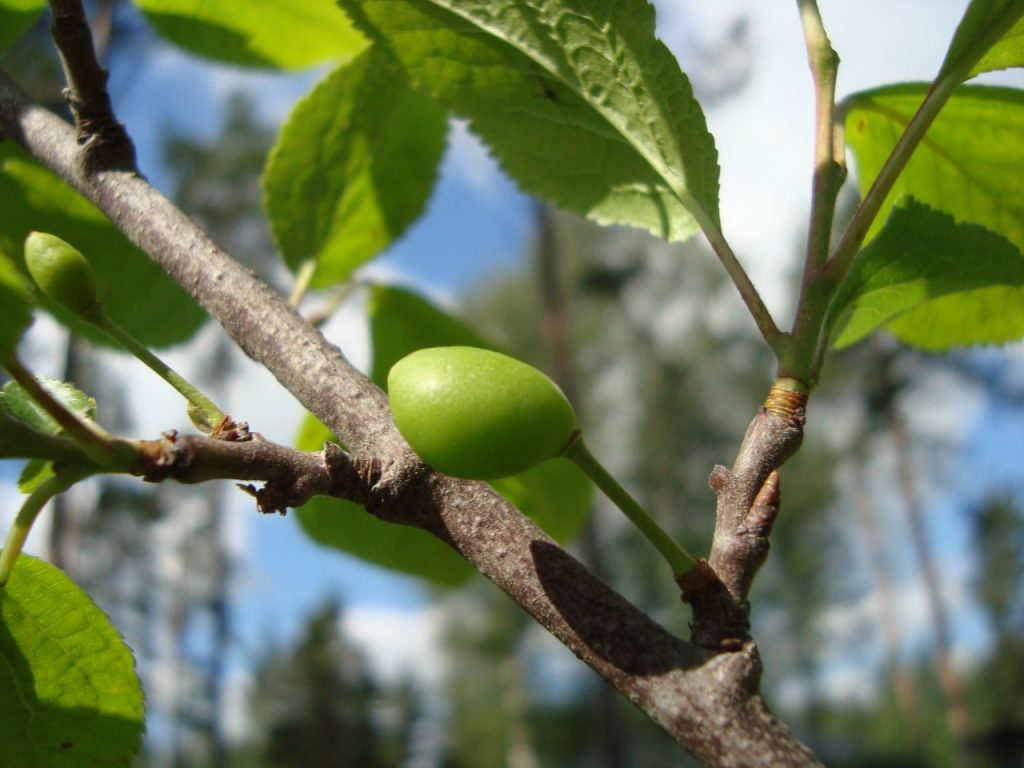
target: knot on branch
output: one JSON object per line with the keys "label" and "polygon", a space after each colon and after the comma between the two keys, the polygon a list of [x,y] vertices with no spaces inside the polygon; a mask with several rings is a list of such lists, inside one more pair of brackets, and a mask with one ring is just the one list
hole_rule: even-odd
{"label": "knot on branch", "polygon": [[296,506],[288,491],[269,481],[261,489],[252,484],[235,483],[238,488],[255,499],[258,513],[266,515],[276,513],[285,516],[289,506]]}
{"label": "knot on branch", "polygon": [[221,420],[210,433],[210,439],[217,439],[232,442],[245,442],[254,439],[254,433],[250,432],[249,426],[248,422],[236,422],[229,415],[225,414]]}
{"label": "knot on branch", "polygon": [[160,482],[178,472],[187,472],[191,467],[195,455],[189,451],[178,451],[178,434],[177,429],[162,433],[162,439],[142,441],[138,447],[138,455],[142,479],[147,482]]}
{"label": "knot on branch", "polygon": [[[697,569],[679,581],[683,600],[692,606],[694,617],[691,627],[693,642],[710,650],[731,652],[737,650],[750,641],[749,603],[747,598],[754,576],[766,559],[770,546],[769,537],[778,512],[780,500],[780,478],[778,470],[773,470],[763,484],[746,514],[729,534],[716,532],[714,559],[718,570],[705,560],[699,560]],[[723,467],[715,467],[709,480],[713,487],[720,486],[724,491],[732,474]]]}
{"label": "knot on branch", "polygon": [[369,487],[369,493],[364,505],[369,512],[382,519],[398,522],[409,522],[402,519],[415,504],[405,504],[424,492],[424,481],[431,476],[432,470],[412,453],[403,456],[380,459]]}
{"label": "knot on branch", "polygon": [[771,472],[759,491],[744,520],[737,530],[738,535],[754,537],[763,540],[767,551],[768,541],[774,522],[777,516],[781,499],[781,479],[778,469]]}
{"label": "knot on branch", "polygon": [[380,480],[387,460],[381,458],[353,456],[346,453],[335,443],[326,442],[320,453],[328,474],[333,480],[327,495],[343,498],[366,507],[372,496],[372,490]]}
{"label": "knot on branch", "polygon": [[805,395],[786,385],[786,380],[780,380],[783,384],[774,386],[749,427],[733,467],[716,466],[709,475],[709,485],[717,495],[716,526],[709,564],[716,581],[686,597],[694,610],[693,631],[694,642],[715,649],[730,648],[749,639],[749,592],[755,576],[768,555],[770,534],[779,510],[780,496],[779,468],[798,448],[803,438]]}

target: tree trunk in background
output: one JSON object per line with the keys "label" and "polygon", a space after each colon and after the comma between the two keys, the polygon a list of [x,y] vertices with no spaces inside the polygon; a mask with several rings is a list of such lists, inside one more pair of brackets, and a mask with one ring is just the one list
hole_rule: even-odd
{"label": "tree trunk in background", "polygon": [[925,528],[921,506],[915,485],[909,450],[909,442],[904,425],[894,408],[889,408],[887,415],[887,423],[895,448],[896,469],[903,510],[909,528],[920,580],[924,589],[935,650],[936,665],[940,684],[947,702],[947,723],[957,747],[959,763],[966,767],[967,732],[969,722],[965,686],[951,659],[951,634],[949,620],[942,597],[932,551]]}
{"label": "tree trunk in background", "polygon": [[879,624],[881,630],[886,659],[886,671],[896,704],[906,732],[908,745],[912,748],[918,745],[921,735],[921,726],[918,714],[920,710],[913,680],[899,658],[899,651],[902,633],[895,600],[891,570],[884,556],[883,539],[878,526],[876,510],[865,486],[858,477],[852,497],[870,558],[870,566],[878,602]]}
{"label": "tree trunk in background", "polygon": [[[579,414],[580,407],[579,390],[567,330],[568,321],[561,269],[561,258],[550,210],[545,204],[537,203],[535,207],[536,232],[535,259],[541,300],[544,337],[551,363],[553,378]],[[610,686],[600,684],[597,689],[593,713],[597,727],[595,737],[598,741],[600,758],[604,768],[620,768],[625,765],[626,748],[623,725],[618,713],[618,696]],[[597,516],[591,514],[580,534],[579,544],[582,560],[598,578],[608,581],[608,573],[597,530]]]}

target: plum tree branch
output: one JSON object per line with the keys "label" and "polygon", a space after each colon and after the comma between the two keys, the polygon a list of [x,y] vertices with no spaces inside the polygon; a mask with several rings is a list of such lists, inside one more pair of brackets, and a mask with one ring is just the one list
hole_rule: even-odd
{"label": "plum tree branch", "polygon": [[[0,72],[0,134],[10,138],[81,192],[201,304],[248,355],[267,368],[304,406],[324,422],[357,456],[381,460],[382,473],[367,507],[385,521],[422,527],[445,541],[704,764],[710,766],[770,766],[778,768],[819,765],[815,759],[767,709],[759,693],[761,665],[756,648],[749,640],[726,652],[708,650],[676,638],[594,576],[533,523],[484,484],[456,480],[429,471],[409,450],[392,423],[385,395],[270,288],[220,249],[169,201],[135,173],[83,168],[73,128],[35,104],[5,75]],[[763,462],[745,456],[743,466],[754,463],[759,471],[777,458],[769,450]],[[754,473],[733,472],[744,479],[733,499],[739,499]],[[748,441],[750,455],[761,450]]]}
{"label": "plum tree branch", "polygon": [[108,73],[101,65],[97,57],[90,27],[81,0],[50,0],[52,15],[51,33],[57,48],[68,85],[63,91],[76,124],[78,142],[82,146],[81,161],[87,169],[114,169],[132,171],[136,169],[134,146],[124,127],[115,117],[107,87]]}

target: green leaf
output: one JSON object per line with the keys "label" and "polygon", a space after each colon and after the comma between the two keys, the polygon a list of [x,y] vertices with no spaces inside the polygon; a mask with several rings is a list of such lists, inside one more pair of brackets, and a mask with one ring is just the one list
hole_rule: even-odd
{"label": "green leaf", "polygon": [[[37,431],[50,435],[57,435],[64,431],[62,427],[16,382],[11,381],[4,385],[0,393],[0,410],[21,421]],[[35,377],[47,391],[68,410],[85,419],[92,421],[96,421],[96,401],[73,385],[50,377],[40,375]]]}
{"label": "green leaf", "polygon": [[[425,578],[440,586],[454,587],[468,580],[474,572],[471,566],[448,546],[430,534],[418,528],[387,523],[377,518],[360,506],[345,500],[328,497],[315,497],[295,512],[305,533],[322,545],[334,548],[374,564],[393,570]],[[304,421],[297,445],[301,450],[319,450],[327,440],[334,440],[329,430],[309,414]]]}
{"label": "green leaf", "polygon": [[53,466],[53,462],[42,459],[36,458],[27,461],[24,466],[18,480],[18,487],[20,492],[27,495],[32,493],[48,479],[55,476]]}
{"label": "green leaf", "polygon": [[0,246],[0,359],[14,354],[18,343],[23,333],[32,321],[33,298],[27,281],[8,256],[4,249]]}
{"label": "green leaf", "polygon": [[[906,194],[931,207],[949,213],[959,221],[979,224],[1000,234],[1024,251],[1024,186],[1019,182],[1024,175],[1024,92],[1014,89],[963,85],[949,100],[908,162],[874,223],[873,233],[884,223],[894,200]],[[845,136],[856,158],[857,176],[862,193],[866,193],[906,125],[922,101],[929,86],[922,84],[890,86],[850,97]]]}
{"label": "green leaf", "polygon": [[0,764],[8,768],[116,768],[129,766],[139,748],[143,729],[143,698],[131,653],[104,613],[59,570],[28,555],[20,555],[8,585],[0,591],[0,709]]}
{"label": "green leaf", "polygon": [[[4,385],[0,392],[0,412],[20,421],[35,430],[50,435],[59,435],[65,430],[17,383],[12,381]],[[71,384],[41,375],[36,378],[65,408],[83,418],[95,422],[96,418],[96,401]],[[25,494],[30,493],[54,474],[52,462],[39,459],[34,459],[27,462],[23,468],[18,480],[19,490]]]}
{"label": "green leaf", "polygon": [[900,316],[887,325],[887,330],[903,342],[929,351],[942,352],[950,347],[983,344],[998,344],[1019,339],[1024,335],[1024,291],[1018,287],[996,286],[989,288],[945,296]]}
{"label": "green leaf", "polygon": [[[881,210],[870,234],[878,231],[896,199],[907,194],[930,207],[951,214],[958,222],[978,224],[1002,236],[1024,252],[1024,187],[1018,182],[1024,173],[1024,92],[1014,89],[964,85],[954,93],[910,159]],[[1020,336],[1016,302],[1024,302],[1024,288],[1003,286],[964,291],[911,310],[889,323],[888,329],[908,343],[932,349],[943,349],[951,345],[1003,341]],[[927,92],[928,85],[913,84],[877,89],[850,97],[846,121],[846,136],[856,158],[858,181],[865,194],[895,143]],[[1002,326],[992,312],[1001,305],[1006,311]],[[942,317],[944,310],[957,312],[953,317]]]}
{"label": "green leaf", "polygon": [[423,578],[440,587],[456,587],[471,579],[474,569],[449,547],[430,534],[420,529],[383,522],[356,504],[340,499],[328,497],[316,497],[297,510],[296,514],[305,533],[319,544],[347,553],[364,561],[395,571]]}
{"label": "green leaf", "polygon": [[371,286],[368,308],[370,331],[373,347],[371,378],[381,388],[386,389],[388,373],[395,362],[416,350],[434,346],[469,346],[505,352],[463,321],[444,311],[415,292],[400,287],[376,284]]}
{"label": "green leaf", "polygon": [[[190,296],[111,224],[105,216],[57,177],[8,142],[0,145],[0,239],[20,245],[31,230],[50,232],[66,240],[87,255],[96,272],[99,298],[106,312],[146,346],[163,347],[184,341],[198,330],[206,316]],[[97,343],[111,344],[106,337],[41,295],[38,302],[77,333]]]}
{"label": "green leaf", "polygon": [[469,581],[474,571],[471,565],[456,554],[453,549],[419,528],[384,522],[353,502],[321,496],[310,500],[296,512],[305,534],[318,544],[335,549],[381,567],[422,578],[439,587],[457,587]]}
{"label": "green leaf", "polygon": [[645,0],[595,4],[592,13],[580,3],[504,0],[341,0],[341,5],[368,36],[389,46],[414,86],[427,91],[445,107],[469,120],[473,130],[489,145],[506,171],[525,189],[600,222],[635,225],[670,240],[683,240],[697,231],[697,221],[717,227],[719,174],[715,146],[691,87],[669,50],[654,36],[654,8]]}
{"label": "green leaf", "polygon": [[303,0],[297,3],[285,0],[133,0],[158,32],[172,43],[199,56],[242,66],[293,70],[308,68],[325,62],[343,60],[355,55],[365,47],[365,41],[351,26],[332,0]]}
{"label": "green leaf", "polygon": [[46,5],[46,0],[0,0],[0,50],[4,49],[26,32],[35,22],[41,14]]}
{"label": "green leaf", "polygon": [[940,77],[959,71],[964,79],[992,70],[1021,66],[1024,61],[1024,0],[972,0],[959,24],[946,57],[940,70]]}
{"label": "green leaf", "polygon": [[489,484],[512,504],[536,522],[553,538],[561,542],[569,541],[579,534],[591,511],[594,493],[594,485],[577,466],[566,459],[557,458],[542,463],[518,475],[493,481]]}
{"label": "green leaf", "polygon": [[309,259],[316,259],[313,287],[333,284],[348,278],[353,270],[380,253],[423,213],[433,187],[445,142],[446,114],[427,97],[412,90],[390,60],[373,47],[325,78],[293,110],[268,161],[264,177],[265,202],[273,234],[286,263],[296,273]]}
{"label": "green leaf", "polygon": [[990,71],[1024,67],[1024,19],[1019,19],[981,59],[971,72],[971,76]]}
{"label": "green leaf", "polygon": [[[1006,306],[991,305],[987,290],[999,285],[998,292],[1016,295],[1018,302],[1024,305],[1024,257],[1016,246],[982,226],[956,222],[952,217],[911,200],[893,210],[884,228],[858,256],[833,304],[834,345],[841,348],[857,341],[887,323],[903,340],[936,350],[955,345],[1009,341],[1024,336],[1024,313],[1005,313]],[[948,296],[956,301],[948,305],[935,300]]]}

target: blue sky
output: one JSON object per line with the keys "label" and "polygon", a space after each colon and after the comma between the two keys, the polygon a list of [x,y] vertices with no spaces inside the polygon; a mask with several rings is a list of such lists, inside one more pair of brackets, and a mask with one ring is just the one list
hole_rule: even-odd
{"label": "blue sky", "polygon": [[[782,323],[789,293],[786,283],[810,188],[812,91],[795,5],[729,0],[718,3],[665,3],[660,32],[670,47],[717,40],[739,14],[750,13],[755,73],[743,94],[708,111],[708,122],[718,144],[722,167],[722,215],[725,232]],[[258,646],[267,631],[283,639],[292,634],[311,607],[328,594],[340,595],[353,617],[353,631],[370,638],[377,627],[396,635],[396,615],[410,616],[409,628],[426,615],[427,593],[416,581],[355,562],[311,544],[298,529],[294,518],[257,518],[248,499],[232,491],[227,496],[246,563],[238,578],[236,614],[243,652]],[[441,295],[454,296],[495,269],[518,264],[530,234],[530,204],[494,167],[478,144],[456,126],[438,185],[426,215],[372,268]],[[159,138],[167,122],[193,126],[203,136],[216,132],[223,97],[234,88],[247,88],[259,99],[263,116],[276,123],[284,119],[291,104],[315,82],[316,73],[285,78],[208,65],[158,47],[141,62],[131,87],[115,97],[120,116],[138,143],[141,169],[159,186],[168,182],[159,165]],[[926,79],[935,71],[965,3],[952,0],[872,0],[858,4],[834,0],[821,3],[824,19],[843,62],[839,82],[840,94],[889,82]],[[273,440],[290,441],[302,411],[265,373],[244,366],[244,383],[233,384],[228,406]],[[1022,424],[987,408],[967,433],[969,454],[1020,489],[1020,476],[1005,446],[1019,443]],[[365,331],[356,306],[333,322],[327,331],[356,363],[367,363]],[[414,658],[416,637],[386,637],[374,641],[381,657]],[[172,394],[144,392],[148,414],[177,413]],[[140,425],[143,434],[153,434],[171,425],[147,417]],[[171,364],[189,370],[187,349],[170,353]],[[954,545],[963,530],[958,534],[939,538],[940,545]],[[364,630],[354,626],[361,616],[367,621]],[[1009,80],[1021,85],[1019,74]]]}

